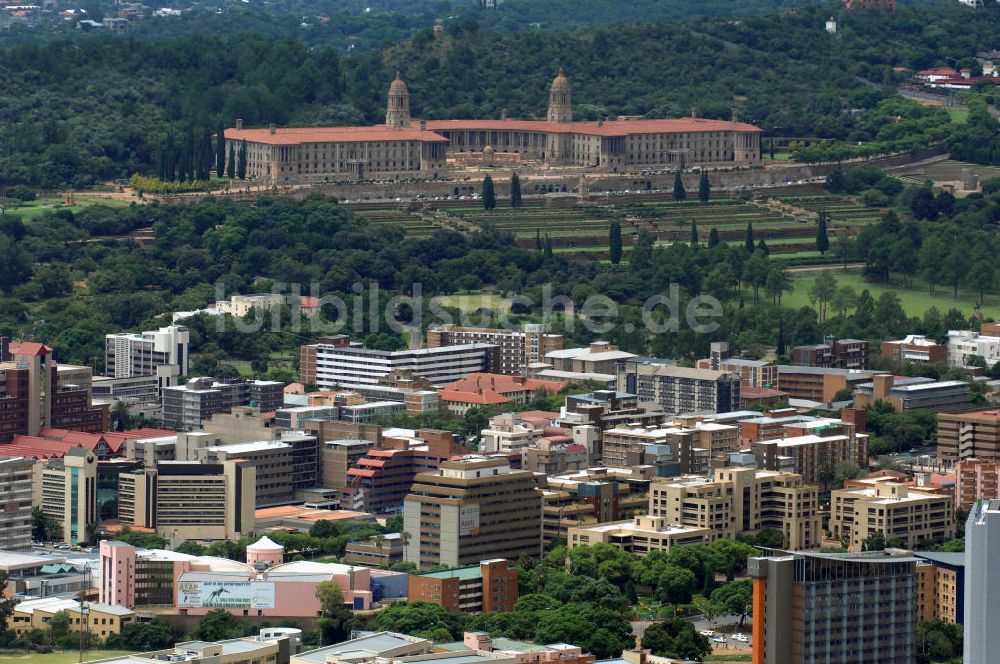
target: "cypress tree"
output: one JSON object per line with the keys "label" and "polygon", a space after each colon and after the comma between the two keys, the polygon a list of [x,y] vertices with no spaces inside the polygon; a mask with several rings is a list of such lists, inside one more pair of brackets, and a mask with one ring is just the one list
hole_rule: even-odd
{"label": "cypress tree", "polygon": [[699,243],[698,231],[696,221],[692,219],[691,223],[690,232],[690,243],[691,247],[698,247]]}
{"label": "cypress tree", "polygon": [[512,175],[511,182],[511,208],[520,208],[522,205],[521,185],[519,176],[516,173]]}
{"label": "cypress tree", "polygon": [[713,227],[710,232],[708,240],[708,246],[711,247],[717,246],[720,242],[720,238],[717,229]]}
{"label": "cypress tree", "polygon": [[491,177],[488,173],[483,181],[482,190],[482,195],[483,205],[485,210],[493,210],[496,205],[496,201],[494,184]]}
{"label": "cypress tree", "polygon": [[551,240],[547,232],[545,237],[544,250],[544,254],[545,258],[551,258],[553,255],[553,249]]}
{"label": "cypress tree", "polygon": [[783,318],[779,318],[779,325],[778,332],[776,353],[779,357],[779,358],[785,355],[786,346],[785,333],[783,322]]}
{"label": "cypress tree", "polygon": [[745,240],[745,246],[748,252],[752,253],[755,249],[753,233],[752,223],[748,223],[746,231]]}
{"label": "cypress tree", "polygon": [[201,181],[208,181],[211,177],[213,157],[213,150],[211,132],[206,127],[202,129],[199,142],[200,146],[197,173],[197,179]]}
{"label": "cypress tree", "polygon": [[710,199],[710,192],[711,190],[708,175],[706,171],[702,171],[699,183],[699,200],[704,203],[707,203]]}
{"label": "cypress tree", "polygon": [[819,212],[819,217],[816,241],[816,248],[822,255],[829,250],[830,244],[828,236],[825,210],[821,209]]}
{"label": "cypress tree", "polygon": [[686,192],[682,180],[680,171],[679,170],[675,172],[675,178],[673,186],[673,198],[677,201],[682,201],[686,199]]}
{"label": "cypress tree", "polygon": [[247,164],[247,143],[245,139],[241,142],[237,160],[236,173],[238,178],[242,180],[246,178]]}
{"label": "cypress tree", "polygon": [[228,160],[226,166],[226,176],[232,180],[235,176],[235,164],[236,162],[235,149],[233,144],[230,144],[228,152]]}
{"label": "cypress tree", "polygon": [[769,249],[766,244],[765,240],[762,238],[757,244],[757,251],[762,252],[764,256],[769,256]]}
{"label": "cypress tree", "polygon": [[620,263],[623,251],[621,229],[621,224],[617,221],[612,221],[609,230],[609,256],[612,264],[617,265]]}
{"label": "cypress tree", "polygon": [[195,179],[195,144],[193,128],[189,128],[185,136],[185,145],[182,151],[184,164],[183,165],[185,176],[184,178],[178,178],[183,181]]}
{"label": "cypress tree", "polygon": [[543,246],[539,229],[536,229],[536,238],[535,242],[536,250],[542,251]]}
{"label": "cypress tree", "polygon": [[176,162],[177,158],[176,147],[172,132],[168,132],[166,141],[164,165],[165,173],[164,181],[174,181],[176,178]]}
{"label": "cypress tree", "polygon": [[216,162],[215,169],[217,177],[221,178],[225,176],[226,162],[226,144],[224,132],[224,127],[220,125],[216,138],[216,151],[215,158]]}

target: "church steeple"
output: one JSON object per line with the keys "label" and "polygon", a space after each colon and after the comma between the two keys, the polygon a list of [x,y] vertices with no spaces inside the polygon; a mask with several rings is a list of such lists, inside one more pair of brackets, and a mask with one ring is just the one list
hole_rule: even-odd
{"label": "church steeple", "polygon": [[386,125],[393,127],[406,127],[410,125],[411,118],[409,104],[409,95],[407,87],[401,76],[400,72],[397,70],[395,80],[391,83],[388,94],[386,117]]}
{"label": "church steeple", "polygon": [[566,123],[572,122],[572,111],[571,88],[570,84],[561,67],[559,72],[553,81],[550,88],[550,98],[547,118],[549,122]]}

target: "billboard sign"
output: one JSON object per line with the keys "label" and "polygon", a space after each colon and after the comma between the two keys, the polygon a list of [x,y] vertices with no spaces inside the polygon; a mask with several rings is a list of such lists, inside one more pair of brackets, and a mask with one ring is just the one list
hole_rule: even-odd
{"label": "billboard sign", "polygon": [[178,581],[178,608],[244,609],[275,609],[275,595],[274,584],[270,582],[198,582]]}
{"label": "billboard sign", "polygon": [[480,509],[478,504],[461,506],[460,511],[459,519],[460,523],[460,535],[471,535],[478,534],[480,526]]}

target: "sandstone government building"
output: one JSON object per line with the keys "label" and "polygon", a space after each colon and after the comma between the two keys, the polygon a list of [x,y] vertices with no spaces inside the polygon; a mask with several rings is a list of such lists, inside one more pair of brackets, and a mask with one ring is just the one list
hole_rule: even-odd
{"label": "sandstone government building", "polygon": [[279,184],[445,177],[451,165],[466,161],[483,164],[485,160],[511,164],[583,167],[614,173],[648,167],[663,168],[750,166],[760,163],[760,129],[750,124],[692,117],[679,119],[626,119],[573,122],[570,82],[561,70],[551,84],[547,120],[411,120],[407,86],[398,73],[389,90],[385,125],[365,127],[287,128],[244,128],[241,120],[225,132],[228,154],[237,153],[246,141],[248,178]]}

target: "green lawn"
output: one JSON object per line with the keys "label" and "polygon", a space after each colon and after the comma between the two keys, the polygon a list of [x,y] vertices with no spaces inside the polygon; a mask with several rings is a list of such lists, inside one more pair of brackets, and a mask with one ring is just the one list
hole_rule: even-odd
{"label": "green lawn", "polygon": [[[839,286],[850,285],[858,295],[866,288],[876,300],[883,292],[890,291],[897,293],[904,309],[911,316],[922,316],[925,311],[934,305],[943,313],[954,306],[967,315],[973,313],[973,306],[978,300],[978,295],[967,290],[960,290],[959,299],[952,299],[950,287],[938,286],[934,295],[929,294],[926,286],[917,279],[913,289],[903,289],[898,282],[891,284],[875,284],[864,281],[858,271],[844,272],[839,269],[832,271]],[[782,299],[782,305],[791,307],[812,306],[808,293],[817,275],[816,271],[791,274],[795,291],[786,294]],[[1000,319],[1000,296],[995,294],[986,296],[985,306],[981,309],[985,315]]]}
{"label": "green lawn", "polygon": [[752,662],[752,655],[744,654],[740,655],[736,654],[713,654],[711,655],[707,655],[704,660],[706,662]]}
{"label": "green lawn", "polygon": [[478,311],[483,308],[487,308],[495,312],[505,312],[509,310],[511,304],[509,300],[499,295],[482,293],[465,293],[465,294],[438,296],[434,298],[442,307],[455,308],[468,312]]}
{"label": "green lawn", "polygon": [[[55,652],[46,654],[30,653],[19,654],[14,651],[0,651],[0,664],[73,664],[79,661],[79,653],[75,651]],[[128,655],[130,651],[106,650],[89,650],[84,653],[84,661],[90,661]]]}
{"label": "green lawn", "polygon": [[968,108],[964,107],[948,107],[946,109],[951,117],[952,122],[957,123],[965,123],[969,114]]}
{"label": "green lawn", "polygon": [[22,204],[16,208],[7,209],[4,216],[17,218],[26,222],[47,212],[52,212],[60,210],[69,210],[76,213],[95,205],[102,205],[110,207],[127,207],[130,203],[122,200],[102,198],[98,196],[79,196],[75,197],[75,205],[65,205],[65,197],[46,197]]}

